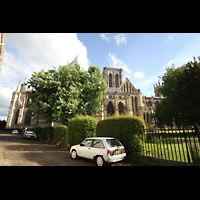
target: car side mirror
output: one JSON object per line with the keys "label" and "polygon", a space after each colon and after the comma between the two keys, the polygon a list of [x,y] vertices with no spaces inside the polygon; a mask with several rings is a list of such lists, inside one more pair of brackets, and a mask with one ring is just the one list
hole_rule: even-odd
{"label": "car side mirror", "polygon": [[85,145],[81,143],[80,146],[85,146]]}

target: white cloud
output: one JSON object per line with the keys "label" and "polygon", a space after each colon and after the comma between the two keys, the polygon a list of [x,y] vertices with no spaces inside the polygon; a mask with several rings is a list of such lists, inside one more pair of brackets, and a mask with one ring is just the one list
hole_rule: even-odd
{"label": "white cloud", "polygon": [[143,79],[144,73],[140,72],[135,72],[134,74],[134,78]]}
{"label": "white cloud", "polygon": [[168,62],[165,67],[171,67],[171,64],[174,63],[175,67],[175,68],[180,67],[188,62],[193,61],[193,59],[194,55],[197,61],[198,59],[198,58],[200,50],[200,37],[198,38],[196,38],[196,40],[188,45],[180,52],[175,56],[175,58]]}
{"label": "white cloud", "polygon": [[158,74],[159,73],[155,74],[146,78],[145,79],[145,80],[140,79],[143,81],[137,82],[136,82],[134,86],[139,89],[140,89],[143,95],[149,96],[153,95],[154,97],[154,91],[153,84],[157,83],[159,78],[158,79]]}
{"label": "white cloud", "polygon": [[126,46],[127,41],[126,37],[124,33],[121,33],[116,35],[112,35],[112,36],[113,37],[109,37],[107,36],[112,34],[109,33],[101,33],[99,34],[101,38],[101,39],[107,41],[105,42],[109,42],[113,41],[114,38],[116,45],[123,44],[123,42]]}
{"label": "white cloud", "polygon": [[16,89],[19,78],[22,84],[27,76],[27,79],[29,79],[34,71],[39,71],[44,68],[45,70],[52,69],[53,66],[57,67],[60,65],[65,65],[69,62],[73,61],[77,54],[78,58],[78,62],[83,69],[87,70],[89,66],[90,61],[87,57],[87,50],[85,46],[79,40],[76,33],[16,33],[18,34],[11,33],[7,33],[6,38],[4,56],[2,64],[2,67],[0,83],[0,116],[8,115],[9,104],[12,96],[12,92]]}
{"label": "white cloud", "polygon": [[[9,87],[5,87],[1,86],[0,89],[0,95],[1,93],[0,98],[0,119],[5,119],[8,114],[10,103],[13,91],[13,89]],[[4,116],[4,118],[1,117]]]}
{"label": "white cloud", "polygon": [[41,70],[43,67],[48,69],[53,66],[57,67],[59,65],[64,65],[72,61],[75,57],[77,53],[78,57],[78,62],[82,68],[87,69],[89,65],[89,61],[87,57],[87,50],[85,46],[78,40],[77,34],[73,33],[33,33],[25,33],[21,34],[7,34],[7,39],[6,37],[8,47],[11,47],[17,49],[17,56],[24,64],[28,66],[33,70]]}
{"label": "white cloud", "polygon": [[112,39],[109,37],[106,36],[110,34],[111,33],[102,33],[100,34],[99,34],[102,39],[102,40],[106,40],[106,42],[110,42]]}
{"label": "white cloud", "polygon": [[109,55],[113,62],[113,66],[111,67],[116,68],[122,68],[125,72],[130,73],[131,73],[131,70],[129,70],[126,64],[121,61],[121,60],[116,58],[114,54],[109,53]]}
{"label": "white cloud", "polygon": [[122,34],[117,34],[119,35],[114,36],[114,38],[116,41],[116,43],[117,45],[122,44],[124,43],[126,46],[127,41],[126,37],[124,33],[120,33]]}
{"label": "white cloud", "polygon": [[169,34],[168,39],[173,40],[174,38],[173,39],[172,34]]}
{"label": "white cloud", "polygon": [[166,40],[164,40],[161,42],[167,43],[171,40],[174,40],[173,34],[169,34],[169,35]]}
{"label": "white cloud", "polygon": [[0,116],[0,120],[4,120],[7,121],[7,116]]}

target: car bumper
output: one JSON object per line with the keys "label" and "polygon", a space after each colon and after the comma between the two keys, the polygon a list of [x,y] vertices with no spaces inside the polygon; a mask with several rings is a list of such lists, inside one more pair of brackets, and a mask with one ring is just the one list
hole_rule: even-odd
{"label": "car bumper", "polygon": [[25,135],[24,138],[36,138],[36,136],[29,136]]}
{"label": "car bumper", "polygon": [[111,163],[122,161],[125,157],[126,155],[126,153],[122,153],[124,154],[120,154],[111,156],[105,156],[103,157],[106,162]]}

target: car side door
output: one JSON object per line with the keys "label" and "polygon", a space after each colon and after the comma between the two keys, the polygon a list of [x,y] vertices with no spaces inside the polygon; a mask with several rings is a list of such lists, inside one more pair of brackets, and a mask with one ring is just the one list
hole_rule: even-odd
{"label": "car side door", "polygon": [[85,140],[81,143],[78,151],[78,155],[85,158],[90,158],[90,150],[92,142],[92,139],[87,139]]}
{"label": "car side door", "polygon": [[94,156],[98,155],[105,156],[106,154],[106,149],[102,140],[100,139],[94,139],[92,145],[90,149],[90,155],[91,157],[89,158],[93,159],[94,157]]}

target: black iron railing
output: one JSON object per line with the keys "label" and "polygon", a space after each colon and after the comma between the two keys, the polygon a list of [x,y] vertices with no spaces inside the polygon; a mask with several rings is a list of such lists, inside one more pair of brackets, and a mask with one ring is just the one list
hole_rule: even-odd
{"label": "black iron railing", "polygon": [[146,133],[143,140],[144,144],[143,155],[146,156],[164,159],[190,163],[195,163],[200,164],[200,144],[199,140],[198,135],[193,129],[161,129],[159,130],[146,130]]}

